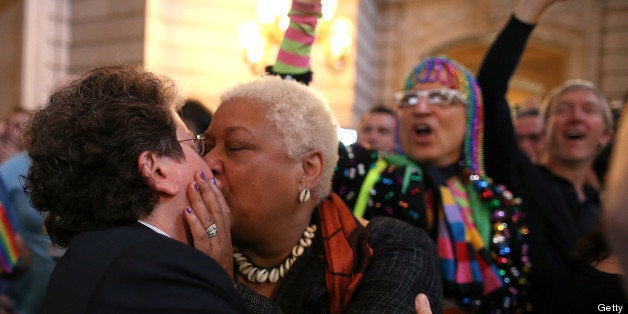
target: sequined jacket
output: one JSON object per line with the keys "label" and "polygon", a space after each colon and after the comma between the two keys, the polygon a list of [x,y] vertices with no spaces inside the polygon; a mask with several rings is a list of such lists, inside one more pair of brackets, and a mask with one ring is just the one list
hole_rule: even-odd
{"label": "sequined jacket", "polygon": [[[346,313],[414,313],[413,300],[419,290],[427,294],[434,313],[441,313],[442,289],[440,280],[435,246],[427,235],[422,231],[398,220],[383,217],[379,217],[370,221],[366,228],[373,233],[369,242],[374,253],[367,270],[347,309]],[[248,308],[253,313],[329,313],[329,305],[325,277],[324,247],[320,235],[320,231],[317,231],[316,240],[295,263],[280,283],[272,300],[258,294],[240,283],[237,287],[243,297]]]}
{"label": "sequined jacket", "polygon": [[[413,163],[400,156],[392,155],[382,155],[376,151],[366,149],[358,144],[353,144],[347,147],[339,146],[339,158],[333,180],[333,190],[344,200],[347,205],[356,215],[369,219],[379,216],[388,216],[402,220],[414,226],[427,230],[428,224],[426,215],[425,194],[422,170]],[[379,167],[375,177],[367,177],[370,170],[375,167]]]}
{"label": "sequined jacket", "polygon": [[[442,185],[447,178],[458,175],[463,181],[469,181],[469,176],[464,174],[464,167],[457,164],[441,169],[430,167],[421,168],[414,163],[401,156],[387,155],[383,156],[357,145],[351,145],[344,150],[341,146],[339,151],[340,157],[333,181],[333,190],[340,195],[355,213],[360,210],[360,206],[364,206],[364,217],[388,216],[401,219],[417,227],[425,229],[436,242],[438,234],[437,221],[442,202],[438,187]],[[516,307],[524,307],[526,303],[525,294],[527,283],[526,279],[529,262],[525,253],[527,248],[523,233],[528,232],[524,225],[512,211],[491,210],[491,202],[504,203],[504,192],[509,193],[501,187],[482,181],[490,196],[484,199],[481,192],[476,192],[483,200],[480,211],[491,211],[485,216],[491,228],[487,245],[490,255],[499,269],[503,271],[504,288],[484,297],[477,295],[471,298],[459,293],[459,287],[444,285],[445,296],[456,297],[460,305],[474,311],[482,311],[498,309],[513,310],[512,300],[517,299]],[[508,225],[506,232],[509,239],[506,246],[502,241],[505,237],[504,230],[500,226],[504,222]],[[510,295],[511,287],[516,291],[515,295]],[[509,304],[502,304],[506,296]]]}

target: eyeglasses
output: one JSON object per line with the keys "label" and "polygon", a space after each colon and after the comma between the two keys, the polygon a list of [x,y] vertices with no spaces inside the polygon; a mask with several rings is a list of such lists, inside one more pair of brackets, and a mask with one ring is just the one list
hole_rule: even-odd
{"label": "eyeglasses", "polygon": [[467,105],[467,100],[462,94],[455,90],[449,89],[433,89],[429,90],[419,91],[411,90],[403,92],[398,92],[393,95],[399,107],[410,107],[418,105],[420,102],[422,97],[425,97],[428,105],[443,107],[451,105],[454,99],[459,100],[462,104]]}
{"label": "eyeglasses", "polygon": [[189,141],[193,141],[193,144],[192,148],[201,156],[203,156],[205,152],[205,139],[204,135],[195,135],[194,138],[177,141],[180,143]]}

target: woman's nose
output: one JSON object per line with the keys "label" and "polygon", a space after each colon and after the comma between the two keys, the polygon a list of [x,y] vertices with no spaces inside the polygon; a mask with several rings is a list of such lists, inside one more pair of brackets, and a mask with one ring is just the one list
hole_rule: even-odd
{"label": "woman's nose", "polygon": [[222,169],[222,164],[219,159],[215,151],[215,150],[212,149],[203,156],[203,160],[205,161],[212,172],[212,173],[215,177],[218,174],[222,173],[223,167]]}

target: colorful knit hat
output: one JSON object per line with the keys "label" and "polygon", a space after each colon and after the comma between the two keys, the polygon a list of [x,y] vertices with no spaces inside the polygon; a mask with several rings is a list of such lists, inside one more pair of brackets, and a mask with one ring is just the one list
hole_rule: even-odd
{"label": "colorful knit hat", "polygon": [[485,176],[483,156],[483,105],[480,87],[474,77],[468,69],[449,58],[443,55],[439,55],[427,59],[418,64],[408,75],[404,81],[403,91],[407,91],[419,83],[426,83],[439,82],[462,93],[468,102],[467,108],[468,110],[464,143],[464,159],[466,166],[476,174],[481,176]]}

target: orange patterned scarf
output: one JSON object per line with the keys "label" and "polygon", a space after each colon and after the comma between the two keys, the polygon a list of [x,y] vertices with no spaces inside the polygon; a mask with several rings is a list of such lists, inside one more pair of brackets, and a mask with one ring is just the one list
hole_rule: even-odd
{"label": "orange patterned scarf", "polygon": [[364,273],[373,254],[373,250],[368,243],[371,233],[359,223],[338,195],[333,193],[321,202],[319,209],[322,236],[325,248],[325,256],[327,264],[326,279],[331,313],[341,313],[345,311],[355,291],[359,285]]}

